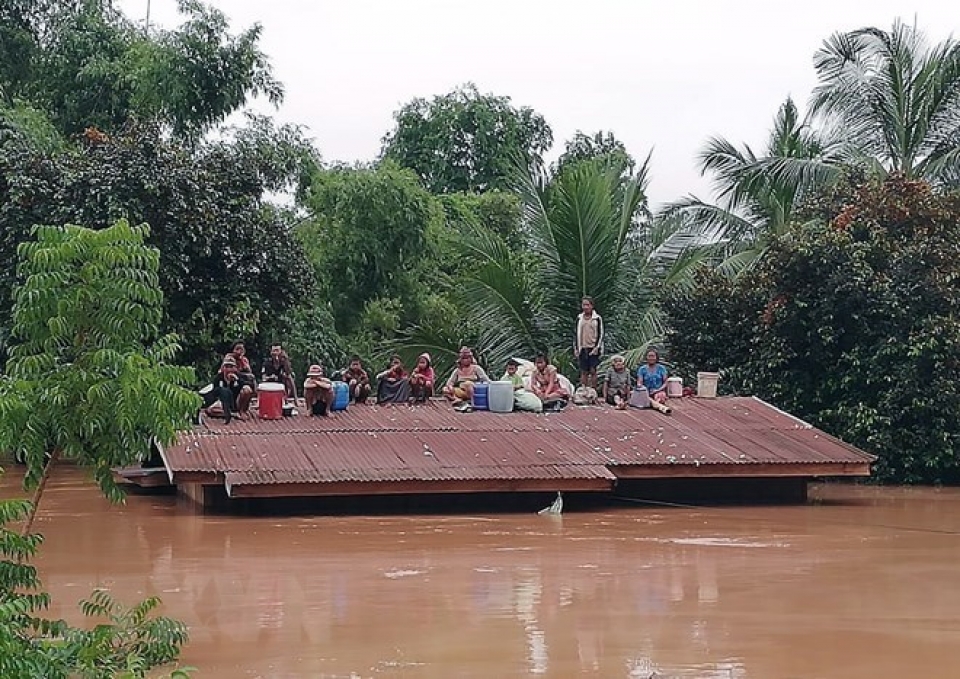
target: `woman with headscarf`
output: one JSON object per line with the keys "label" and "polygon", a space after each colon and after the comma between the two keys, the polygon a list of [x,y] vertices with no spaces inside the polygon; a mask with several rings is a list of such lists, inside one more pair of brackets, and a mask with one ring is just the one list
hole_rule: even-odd
{"label": "woman with headscarf", "polygon": [[435,373],[431,361],[431,357],[429,353],[423,353],[418,358],[417,364],[411,374],[409,380],[411,394],[415,402],[423,402],[433,396],[435,377]]}
{"label": "woman with headscarf", "polygon": [[463,346],[459,351],[458,362],[446,383],[443,390],[444,396],[453,402],[455,406],[472,401],[475,384],[488,382],[489,378],[483,369],[476,364],[471,349]]}

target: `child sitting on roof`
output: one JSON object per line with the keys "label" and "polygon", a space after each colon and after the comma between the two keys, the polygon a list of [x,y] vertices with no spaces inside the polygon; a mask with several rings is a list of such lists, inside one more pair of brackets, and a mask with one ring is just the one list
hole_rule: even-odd
{"label": "child sitting on roof", "polygon": [[435,373],[431,363],[431,357],[429,353],[423,353],[418,358],[417,364],[410,376],[409,381],[411,394],[415,402],[423,402],[427,399],[433,396],[435,377]]}

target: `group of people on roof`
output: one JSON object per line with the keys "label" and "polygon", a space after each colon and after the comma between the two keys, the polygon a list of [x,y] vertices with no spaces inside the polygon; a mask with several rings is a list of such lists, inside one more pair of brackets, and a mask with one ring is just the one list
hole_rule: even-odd
{"label": "group of people on roof", "polygon": [[[666,400],[668,372],[655,349],[648,350],[634,377],[621,354],[613,356],[598,391],[598,371],[603,351],[603,321],[589,297],[583,297],[572,350],[580,372],[580,386],[576,389],[549,360],[545,352],[537,354],[533,362],[512,358],[507,361],[501,380],[513,383],[515,408],[529,411],[560,410],[570,402],[590,403],[600,398],[616,408],[626,408],[635,385],[645,387],[652,401],[662,403]],[[327,416],[333,408],[336,389],[345,390],[347,402],[364,404],[375,394],[376,403],[422,403],[436,394],[436,377],[430,354],[422,353],[411,371],[407,371],[399,355],[392,356],[386,369],[370,377],[359,356],[352,356],[347,367],[328,377],[322,365],[314,364],[309,367],[303,383],[303,402],[309,415]],[[259,383],[253,371],[243,342],[236,342],[223,358],[219,371],[202,391],[204,412],[211,414],[216,405],[228,423],[234,415],[245,419]],[[491,381],[469,347],[461,347],[456,365],[438,392],[458,409],[470,411],[477,385]],[[289,357],[280,344],[274,344],[262,365],[260,381],[282,384],[288,400],[297,403],[298,391]]]}

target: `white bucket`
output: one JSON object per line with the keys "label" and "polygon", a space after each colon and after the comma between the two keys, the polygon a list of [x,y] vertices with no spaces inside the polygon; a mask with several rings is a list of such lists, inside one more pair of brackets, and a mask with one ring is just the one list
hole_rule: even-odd
{"label": "white bucket", "polygon": [[711,372],[697,372],[697,379],[698,383],[697,392],[697,396],[701,398],[716,398],[717,394],[717,387],[719,379],[719,373]]}
{"label": "white bucket", "polygon": [[671,398],[680,398],[683,394],[683,382],[681,377],[671,377],[667,379],[667,396]]}
{"label": "white bucket", "polygon": [[508,413],[513,410],[514,402],[514,390],[512,381],[494,381],[489,383],[488,398],[488,407],[491,412],[500,413]]}

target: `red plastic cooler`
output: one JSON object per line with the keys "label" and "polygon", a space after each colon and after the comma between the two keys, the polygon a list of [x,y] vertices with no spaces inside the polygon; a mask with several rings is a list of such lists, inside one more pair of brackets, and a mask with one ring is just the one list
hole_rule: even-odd
{"label": "red plastic cooler", "polygon": [[282,384],[266,382],[258,385],[258,401],[259,417],[262,419],[281,419],[283,416],[283,405],[285,394],[285,388]]}

